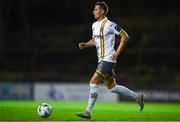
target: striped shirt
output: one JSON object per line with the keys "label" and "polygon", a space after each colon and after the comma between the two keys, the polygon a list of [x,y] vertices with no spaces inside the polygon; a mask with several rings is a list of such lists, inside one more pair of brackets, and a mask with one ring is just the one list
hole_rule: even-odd
{"label": "striped shirt", "polygon": [[122,31],[121,27],[117,26],[117,24],[107,19],[107,17],[103,19],[104,20],[94,22],[92,26],[93,36],[91,37],[95,39],[96,48],[97,50],[98,62],[102,61],[113,62],[117,62],[112,59],[112,55],[115,51],[114,47],[115,43],[115,35],[119,35]]}

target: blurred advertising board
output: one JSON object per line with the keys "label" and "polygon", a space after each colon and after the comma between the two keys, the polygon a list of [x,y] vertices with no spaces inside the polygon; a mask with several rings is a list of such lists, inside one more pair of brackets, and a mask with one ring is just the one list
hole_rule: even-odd
{"label": "blurred advertising board", "polygon": [[19,82],[0,82],[0,99],[3,100],[1,99],[7,100],[5,99],[10,100],[8,99],[17,100],[32,100],[32,83],[28,82],[29,83]]}
{"label": "blurred advertising board", "polygon": [[[88,99],[89,91],[89,85],[84,83],[35,83],[34,86],[34,99],[37,100],[54,100],[71,101],[84,101]],[[100,85],[98,91],[98,101],[118,101],[118,95],[116,94],[111,93],[103,86],[105,85]]]}
{"label": "blurred advertising board", "polygon": [[154,90],[146,90],[142,91],[145,93],[145,99],[148,101],[172,101],[176,102],[180,101],[180,91],[171,91],[173,90],[170,91],[166,90],[168,91]]}

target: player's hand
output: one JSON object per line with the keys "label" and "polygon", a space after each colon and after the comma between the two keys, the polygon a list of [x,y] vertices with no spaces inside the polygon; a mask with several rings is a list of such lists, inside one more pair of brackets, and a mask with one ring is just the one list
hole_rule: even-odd
{"label": "player's hand", "polygon": [[116,53],[118,52],[114,52],[112,56],[112,58],[115,62],[117,59],[119,54]]}
{"label": "player's hand", "polygon": [[78,44],[80,49],[84,49],[85,48],[85,44],[86,43],[82,42]]}

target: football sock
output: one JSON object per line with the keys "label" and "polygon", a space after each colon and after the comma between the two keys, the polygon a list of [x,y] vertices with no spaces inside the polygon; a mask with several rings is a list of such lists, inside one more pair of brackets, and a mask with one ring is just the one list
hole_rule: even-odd
{"label": "football sock", "polygon": [[89,112],[91,112],[96,101],[98,95],[97,90],[98,90],[98,86],[99,85],[90,83],[90,91],[89,95],[88,104],[86,111]]}
{"label": "football sock", "polygon": [[139,96],[136,92],[134,92],[131,90],[125,87],[120,85],[117,85],[113,88],[109,90],[114,93],[120,93],[118,94],[123,95],[135,100],[137,100]]}

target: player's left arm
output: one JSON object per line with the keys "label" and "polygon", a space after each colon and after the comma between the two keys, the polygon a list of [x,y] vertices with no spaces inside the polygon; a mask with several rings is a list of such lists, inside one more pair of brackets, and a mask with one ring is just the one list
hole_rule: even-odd
{"label": "player's left arm", "polygon": [[121,53],[127,42],[129,38],[128,34],[122,29],[119,35],[120,41],[120,43],[117,49],[113,54],[112,58],[114,59],[112,60],[117,60],[118,57]]}

